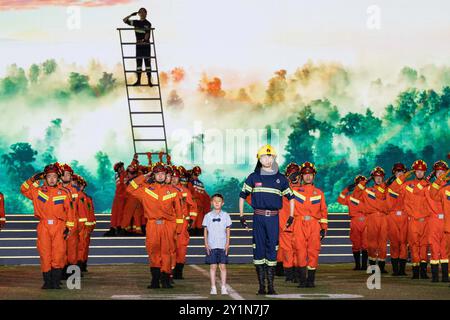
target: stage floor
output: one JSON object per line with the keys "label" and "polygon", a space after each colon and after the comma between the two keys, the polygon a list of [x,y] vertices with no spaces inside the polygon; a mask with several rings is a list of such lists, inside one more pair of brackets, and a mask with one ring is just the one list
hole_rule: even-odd
{"label": "stage floor", "polygon": [[[428,280],[412,280],[408,277],[393,277],[389,275],[383,275],[381,279],[381,290],[368,290],[366,283],[369,275],[362,271],[352,271],[352,264],[329,264],[320,266],[316,276],[316,289],[297,288],[296,284],[284,282],[284,278],[276,277],[276,287],[279,297],[257,296],[257,281],[253,265],[228,265],[228,283],[231,287],[229,296],[209,296],[210,288],[208,274],[208,265],[187,265],[184,272],[185,280],[175,280],[175,289],[146,289],[150,279],[149,267],[143,264],[131,264],[129,265],[98,265],[88,266],[89,272],[82,278],[81,289],[41,290],[42,275],[38,266],[0,266],[0,299],[84,300],[124,299],[128,300],[181,299],[246,299],[260,300],[273,299],[350,299],[421,299],[444,300],[450,299],[450,289],[448,283],[432,283]],[[409,265],[406,273],[411,273]]]}

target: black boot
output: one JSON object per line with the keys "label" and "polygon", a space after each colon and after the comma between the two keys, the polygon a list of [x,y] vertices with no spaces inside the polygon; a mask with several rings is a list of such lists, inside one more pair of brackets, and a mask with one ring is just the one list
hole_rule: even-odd
{"label": "black boot", "polygon": [[431,264],[432,281],[430,282],[439,282],[439,264]]}
{"label": "black boot", "polygon": [[175,267],[172,272],[173,272],[173,278],[175,279],[179,279],[179,265],[178,262],[175,266]]}
{"label": "black boot", "polygon": [[152,87],[155,85],[152,83],[151,75],[151,72],[147,72],[148,84],[151,88]]}
{"label": "black boot", "polygon": [[281,262],[277,262],[276,268],[276,272],[275,275],[280,277],[284,276],[284,274],[283,263]]}
{"label": "black boot", "polygon": [[286,268],[284,269],[285,279],[286,282],[292,282],[294,277],[293,273],[293,269],[292,267],[290,268]]}
{"label": "black boot", "polygon": [[69,276],[68,272],[67,274],[68,265],[66,265],[62,270],[62,275],[61,279],[63,280],[67,280]]}
{"label": "black boot", "polygon": [[274,288],[275,269],[275,267],[273,266],[268,266],[266,267],[267,277],[267,289],[268,287],[267,293],[271,295],[275,295],[277,294]]}
{"label": "black boot", "polygon": [[357,252],[353,252],[353,256],[355,261],[355,268],[354,266],[353,270],[361,270],[361,263],[360,258],[361,254],[360,251],[355,251]]}
{"label": "black boot", "polygon": [[52,269],[51,271],[51,275],[52,289],[61,289],[60,283],[62,276],[63,269]]}
{"label": "black boot", "polygon": [[299,283],[300,273],[300,268],[298,267],[293,267],[293,278],[292,282],[295,283]]}
{"label": "black boot", "polygon": [[131,85],[134,86],[140,86],[141,84],[141,77],[142,73],[141,71],[137,71],[137,81]]}
{"label": "black boot", "polygon": [[397,258],[391,258],[391,262],[392,268],[393,271],[392,276],[399,276],[399,259]]}
{"label": "black boot", "polygon": [[315,286],[315,274],[316,270],[308,270],[308,275],[306,281],[306,287],[310,288],[314,288]]}
{"label": "black boot", "polygon": [[43,275],[44,284],[43,285],[41,288],[42,289],[52,289],[52,284],[51,271],[47,272],[44,272],[42,273]]}
{"label": "black boot", "polygon": [[147,288],[151,289],[160,288],[160,277],[161,275],[160,268],[152,268],[154,267],[150,268],[151,274],[151,283]]}
{"label": "black boot", "polygon": [[363,250],[362,253],[362,259],[361,270],[367,270],[368,256],[368,252],[367,250]]}
{"label": "black boot", "polygon": [[397,275],[402,276],[407,276],[406,271],[405,273],[406,265],[407,260],[405,259],[399,259],[399,274]]}
{"label": "black boot", "polygon": [[170,282],[170,275],[168,273],[162,272],[161,273],[161,287],[166,289],[173,288],[173,287]]}
{"label": "black boot", "polygon": [[448,267],[448,263],[441,263],[442,277],[442,282],[449,282]]}
{"label": "black boot", "polygon": [[116,235],[116,229],[112,227],[110,227],[110,229],[106,232],[105,232],[103,236],[106,237],[112,237]]}
{"label": "black boot", "polygon": [[427,263],[425,262],[421,262],[420,265],[420,278],[423,279],[429,279],[428,275],[427,274]]}
{"label": "black boot", "polygon": [[306,287],[307,283],[306,272],[306,267],[302,267],[298,268],[299,283],[298,287],[301,288],[302,288]]}
{"label": "black boot", "polygon": [[419,266],[413,266],[412,268],[413,274],[412,279],[419,279]]}
{"label": "black boot", "polygon": [[83,261],[82,264],[82,272],[86,272],[87,273],[88,272],[87,267],[87,261]]}
{"label": "black boot", "polygon": [[388,273],[385,269],[385,261],[380,261],[379,259],[378,263],[377,263],[380,269],[380,271],[382,274],[386,274]]}
{"label": "black boot", "polygon": [[146,225],[142,225],[141,228],[143,235],[144,236],[146,236]]}
{"label": "black boot", "polygon": [[255,265],[259,284],[259,289],[257,293],[259,295],[265,295],[266,293],[265,288],[266,270],[265,271],[266,266],[264,265]]}
{"label": "black boot", "polygon": [[83,276],[83,263],[81,260],[77,262],[77,266],[79,267],[81,274],[80,272],[82,278]]}

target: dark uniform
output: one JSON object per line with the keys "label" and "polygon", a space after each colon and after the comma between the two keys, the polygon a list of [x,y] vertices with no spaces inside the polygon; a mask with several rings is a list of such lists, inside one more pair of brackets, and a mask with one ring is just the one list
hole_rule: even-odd
{"label": "dark uniform", "polygon": [[[144,59],[145,61],[146,72],[148,77],[149,85],[151,82],[151,61],[150,57],[151,53],[150,46],[150,39],[149,35],[151,30],[151,23],[147,20],[128,20],[124,21],[129,25],[135,27],[136,43],[136,57],[137,72],[138,82],[139,84],[142,72],[142,63]],[[147,36],[149,40],[145,40],[146,38],[146,34]]]}

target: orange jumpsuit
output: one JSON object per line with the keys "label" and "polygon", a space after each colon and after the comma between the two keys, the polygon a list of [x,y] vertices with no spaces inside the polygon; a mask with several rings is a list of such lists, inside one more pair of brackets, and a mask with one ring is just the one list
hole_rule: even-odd
{"label": "orange jumpsuit", "polygon": [[48,272],[52,269],[63,269],[66,263],[67,243],[64,237],[64,231],[66,227],[72,232],[75,225],[75,213],[70,193],[64,188],[60,186],[50,187],[46,185],[40,186],[29,179],[22,184],[21,191],[23,195],[32,200],[34,208],[34,215],[39,221],[37,228],[37,249],[40,255],[41,267],[42,272]]}
{"label": "orange jumpsuit", "polygon": [[115,195],[112,206],[111,213],[111,227],[116,228],[120,226],[122,220],[125,202],[126,196],[126,188],[127,186],[125,182],[125,178],[128,172],[124,171],[116,178],[116,190]]}
{"label": "orange jumpsuit", "polygon": [[146,232],[146,246],[149,256],[150,267],[161,268],[161,272],[170,274],[172,269],[175,264],[172,260],[172,253],[176,245],[175,241],[176,237],[176,213],[181,211],[181,206],[178,194],[174,189],[167,185],[156,183],[145,183],[145,176],[139,176],[131,182],[127,189],[135,197],[141,201],[144,209],[144,213],[147,219]]}
{"label": "orange jumpsuit", "polygon": [[425,197],[427,201],[428,209],[431,214],[429,218],[428,224],[429,230],[429,240],[431,255],[430,264],[448,263],[447,248],[446,239],[444,231],[444,210],[442,202],[432,199],[430,194],[432,186],[430,185],[425,188]]}
{"label": "orange jumpsuit", "polygon": [[306,267],[310,270],[315,270],[318,265],[318,261],[320,250],[320,233],[321,229],[327,230],[328,222],[327,217],[328,213],[324,193],[313,185],[303,185],[301,186],[293,186],[293,190],[295,202],[294,219],[294,233],[293,237],[297,260],[298,267]]}
{"label": "orange jumpsuit", "polygon": [[4,197],[2,193],[0,193],[0,230],[3,227],[6,222],[5,211],[4,201]]}
{"label": "orange jumpsuit", "polygon": [[426,263],[428,259],[427,253],[428,243],[428,231],[429,233],[428,222],[430,213],[427,207],[425,195],[425,190],[429,183],[425,180],[419,180],[417,179],[405,182],[405,176],[403,175],[394,180],[390,187],[393,191],[404,196],[404,208],[408,216],[408,241],[411,253],[412,263],[413,266],[419,266],[421,262]]}
{"label": "orange jumpsuit", "polygon": [[188,188],[196,205],[197,209],[197,218],[193,224],[193,228],[200,229],[202,228],[202,224],[204,216],[209,212],[211,207],[210,198],[205,189],[204,185],[201,181],[197,179],[192,179],[188,184]]}
{"label": "orange jumpsuit", "polygon": [[[281,210],[279,210],[279,248],[277,254],[277,261],[282,262],[284,268],[291,268],[297,265],[296,257],[294,248],[293,235],[293,224],[285,231],[285,227],[288,219],[290,215],[290,205],[289,200],[285,197],[282,198],[283,205]],[[299,184],[291,184],[291,189],[296,186],[299,186]]]}
{"label": "orange jumpsuit", "polygon": [[94,211],[92,203],[92,199],[86,194],[82,191],[79,191],[79,196],[80,202],[79,211],[80,217],[79,221],[81,226],[79,234],[78,257],[78,261],[86,262],[88,259],[89,248],[90,240],[90,236],[94,229],[96,222]]}
{"label": "orange jumpsuit", "polygon": [[350,224],[350,239],[352,243],[352,252],[358,252],[362,250],[367,250],[367,232],[366,217],[364,211],[363,203],[359,200],[354,197],[353,198],[353,194],[348,194],[348,190],[346,187],[340,194],[338,199],[338,203],[348,207],[349,215],[351,219]]}
{"label": "orange jumpsuit", "polygon": [[447,252],[446,257],[441,260],[441,263],[445,263],[446,258],[447,260],[447,264],[450,257],[450,183],[447,183],[438,179],[432,184],[432,186],[429,191],[432,199],[441,203],[444,215],[444,232],[446,240],[447,246]]}
{"label": "orange jumpsuit", "polygon": [[404,207],[404,194],[397,193],[388,186],[386,197],[388,209],[388,236],[390,244],[390,253],[391,259],[407,259],[408,255],[407,243],[408,227],[408,216]]}
{"label": "orange jumpsuit", "polygon": [[[127,193],[125,200],[125,203],[123,213],[122,220],[120,224],[122,229],[124,229],[127,231],[131,231],[132,227],[132,221],[137,221],[134,219],[139,219],[140,223],[140,215],[143,209],[142,205],[138,199],[133,194]],[[141,227],[140,224],[138,230],[136,224],[134,224],[133,231],[140,231]]]}
{"label": "orange jumpsuit", "polygon": [[366,181],[361,181],[357,186],[353,194],[356,199],[360,200],[363,205],[363,209],[367,219],[367,242],[369,261],[376,262],[377,257],[379,261],[385,261],[387,254],[387,236],[388,238],[386,193],[384,184],[372,187],[366,187]]}
{"label": "orange jumpsuit", "polygon": [[60,187],[67,190],[71,195],[74,209],[75,219],[75,225],[73,230],[67,239],[67,264],[72,265],[76,265],[78,261],[77,258],[78,254],[79,234],[82,230],[83,224],[79,222],[80,217],[79,214],[79,196],[77,188],[76,188],[71,185],[64,187],[61,183]]}
{"label": "orange jumpsuit", "polygon": [[176,221],[177,226],[176,228],[177,238],[176,259],[176,263],[185,264],[188,244],[189,244],[190,237],[188,232],[188,228],[189,220],[191,219],[195,222],[197,216],[197,212],[196,205],[192,198],[190,191],[185,187],[180,184],[173,187],[178,191],[180,195],[181,205],[181,211],[177,212]]}

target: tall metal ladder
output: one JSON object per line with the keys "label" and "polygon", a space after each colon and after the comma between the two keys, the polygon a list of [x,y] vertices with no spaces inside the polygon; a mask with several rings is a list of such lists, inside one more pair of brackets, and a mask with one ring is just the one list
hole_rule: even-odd
{"label": "tall metal ladder", "polygon": [[[120,40],[122,59],[126,88],[134,150],[135,154],[143,155],[149,152],[156,153],[162,151],[167,155],[168,150],[162,99],[156,53],[154,33],[155,28],[151,28],[149,41],[150,43],[150,57],[137,57],[135,51],[136,40],[135,39],[134,28],[118,28]],[[137,74],[136,67],[136,63],[132,64],[137,58],[150,58],[152,81],[153,86],[151,87],[145,82],[138,86],[134,86],[130,83],[129,74]],[[141,70],[145,75],[141,75],[141,79],[146,77],[146,70]],[[153,77],[155,73],[157,82],[155,84]]]}

